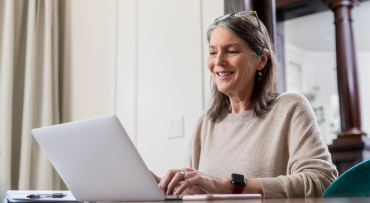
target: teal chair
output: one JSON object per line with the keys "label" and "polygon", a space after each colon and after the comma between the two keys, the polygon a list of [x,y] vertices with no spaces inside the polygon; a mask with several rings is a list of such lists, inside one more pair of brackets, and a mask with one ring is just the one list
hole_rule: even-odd
{"label": "teal chair", "polygon": [[351,168],[344,173],[335,181],[329,186],[321,198],[328,198],[351,197],[370,197],[370,160],[362,162]]}

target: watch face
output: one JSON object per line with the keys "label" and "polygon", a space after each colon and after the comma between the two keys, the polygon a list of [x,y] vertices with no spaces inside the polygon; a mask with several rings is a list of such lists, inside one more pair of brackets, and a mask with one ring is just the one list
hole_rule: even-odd
{"label": "watch face", "polygon": [[235,173],[231,175],[231,179],[233,184],[236,185],[241,186],[245,186],[246,184],[246,183],[245,179],[243,175],[237,174],[235,174]]}

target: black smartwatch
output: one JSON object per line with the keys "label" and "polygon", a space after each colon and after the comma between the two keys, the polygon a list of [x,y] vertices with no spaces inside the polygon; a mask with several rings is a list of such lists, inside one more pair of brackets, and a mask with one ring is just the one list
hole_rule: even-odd
{"label": "black smartwatch", "polygon": [[246,185],[246,181],[244,176],[240,174],[233,173],[231,176],[231,181],[234,186],[234,189],[233,194],[241,194],[243,192],[244,188]]}

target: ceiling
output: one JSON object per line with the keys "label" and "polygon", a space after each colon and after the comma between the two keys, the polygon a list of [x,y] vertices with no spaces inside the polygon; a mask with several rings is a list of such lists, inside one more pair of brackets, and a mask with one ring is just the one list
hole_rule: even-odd
{"label": "ceiling", "polygon": [[[285,41],[307,51],[314,51],[335,52],[335,36],[334,15],[333,11],[324,11],[326,12],[317,13],[294,19],[285,21]],[[364,2],[352,9],[353,29],[355,40],[355,48],[357,52],[370,52],[370,2]]]}

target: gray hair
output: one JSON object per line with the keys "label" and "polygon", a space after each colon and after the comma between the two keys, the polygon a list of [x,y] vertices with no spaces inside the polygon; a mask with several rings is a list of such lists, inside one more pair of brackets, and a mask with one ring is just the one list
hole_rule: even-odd
{"label": "gray hair", "polygon": [[[261,28],[258,24],[257,20],[253,17],[242,18],[231,16],[220,21],[214,23],[210,25],[207,31],[207,39],[210,43],[211,35],[216,27],[221,26],[225,28],[246,42],[249,47],[252,51],[255,57],[261,57],[265,50],[269,51],[269,56],[266,65],[261,71],[263,75],[260,81],[255,80],[252,96],[251,100],[252,100],[254,115],[260,117],[266,112],[270,110],[273,102],[279,94],[275,90],[276,86],[277,68],[277,64],[270,39],[267,31],[263,23],[260,21]],[[229,96],[219,91],[216,84],[213,80],[212,91],[212,96],[211,105],[208,111],[209,116],[212,121],[216,121],[217,119],[222,117],[225,112],[229,112],[231,109]],[[256,73],[256,79],[257,77],[257,71]]]}

